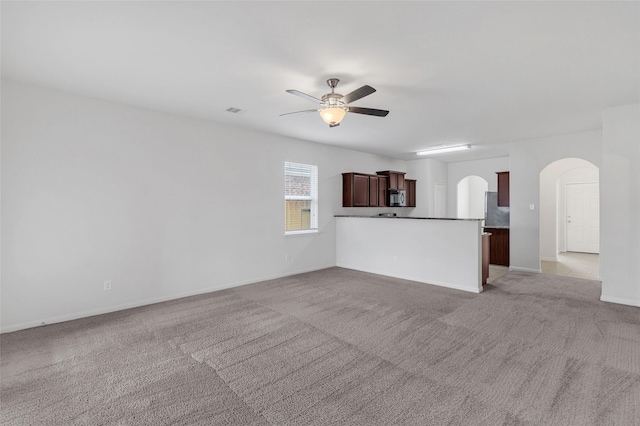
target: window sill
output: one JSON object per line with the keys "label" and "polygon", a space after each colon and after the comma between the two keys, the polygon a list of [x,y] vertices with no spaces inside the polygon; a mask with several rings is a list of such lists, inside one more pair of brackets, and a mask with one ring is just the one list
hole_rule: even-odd
{"label": "window sill", "polygon": [[289,231],[285,231],[284,237],[298,236],[301,236],[313,234],[317,234],[320,232],[316,229],[312,229],[314,230],[307,230]]}

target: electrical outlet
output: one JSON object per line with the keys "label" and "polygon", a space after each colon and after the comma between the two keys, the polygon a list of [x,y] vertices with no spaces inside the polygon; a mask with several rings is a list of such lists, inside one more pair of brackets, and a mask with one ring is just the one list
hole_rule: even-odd
{"label": "electrical outlet", "polygon": [[290,256],[291,255],[287,254],[285,256],[285,261],[288,262],[290,261]]}
{"label": "electrical outlet", "polygon": [[104,290],[107,291],[111,290],[112,288],[112,284],[111,280],[105,280],[104,283]]}
{"label": "electrical outlet", "polygon": [[397,263],[397,256],[393,256],[393,263]]}

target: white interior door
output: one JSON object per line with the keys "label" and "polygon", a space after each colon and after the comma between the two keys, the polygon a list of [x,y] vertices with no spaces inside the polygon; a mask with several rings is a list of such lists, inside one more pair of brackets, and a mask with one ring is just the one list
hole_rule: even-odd
{"label": "white interior door", "polygon": [[434,216],[437,218],[442,218],[446,217],[446,212],[445,205],[446,201],[445,190],[446,192],[445,184],[441,183],[434,183]]}
{"label": "white interior door", "polygon": [[593,253],[599,253],[599,183],[573,183],[566,185],[565,189],[566,199],[566,219],[567,251]]}

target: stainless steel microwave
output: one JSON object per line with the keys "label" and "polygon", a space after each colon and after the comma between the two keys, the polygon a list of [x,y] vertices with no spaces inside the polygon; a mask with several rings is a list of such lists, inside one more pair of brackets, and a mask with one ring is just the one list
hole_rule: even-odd
{"label": "stainless steel microwave", "polygon": [[393,207],[404,207],[406,204],[406,197],[405,190],[389,189],[388,192],[388,206]]}

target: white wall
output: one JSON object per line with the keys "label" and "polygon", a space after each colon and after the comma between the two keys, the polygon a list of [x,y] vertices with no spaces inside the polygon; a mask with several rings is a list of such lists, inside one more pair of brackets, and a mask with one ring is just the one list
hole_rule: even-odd
{"label": "white wall", "polygon": [[450,217],[455,217],[457,210],[457,184],[463,179],[468,176],[479,176],[488,182],[488,191],[494,192],[497,191],[497,172],[510,170],[510,161],[509,157],[499,157],[497,158],[449,163],[447,172],[448,174],[448,212]]}
{"label": "white wall", "polygon": [[[2,85],[2,300],[2,332],[134,306],[335,265],[335,214],[349,210],[341,208],[341,173],[348,171],[404,170],[405,163],[397,160],[145,110],[3,80]],[[319,165],[319,234],[284,237],[283,164],[287,160]],[[103,291],[103,280],[112,280],[112,291]]]}
{"label": "white wall", "polygon": [[337,222],[337,266],[390,276],[477,293],[482,292],[481,260],[482,256],[480,224],[479,220],[421,219],[338,217]]}
{"label": "white wall", "polygon": [[460,218],[469,217],[470,205],[470,188],[469,181],[470,177],[467,177],[458,183],[457,188],[457,212],[455,217]]}
{"label": "white wall", "polygon": [[[540,219],[539,215],[540,201],[540,173],[547,165],[564,158],[581,158],[599,167],[601,163],[602,153],[602,134],[599,130],[510,143],[510,270],[516,270],[534,272],[540,272]],[[532,203],[535,210],[529,210]],[[602,192],[607,190],[603,185]]]}
{"label": "white wall", "polygon": [[468,176],[458,183],[458,187],[457,218],[484,218],[485,214],[485,195],[488,190],[488,182],[484,179],[478,176]]}
{"label": "white wall", "polygon": [[599,182],[598,168],[589,162],[578,158],[568,158],[553,162],[544,168],[540,173],[540,190],[539,207],[540,229],[540,260],[557,260],[557,253],[566,251],[564,211],[565,211],[565,185],[569,183]]}
{"label": "white wall", "polygon": [[417,217],[436,217],[435,206],[435,194],[434,185],[437,183],[447,185],[447,164],[437,160],[431,159],[420,159],[406,162],[407,178],[413,179],[417,179],[416,190],[416,206],[409,215]]}
{"label": "white wall", "polygon": [[600,271],[602,282],[602,300],[619,303],[640,306],[640,103],[621,107],[608,109],[603,112],[603,129],[602,164],[600,177],[601,187],[601,242]]}

